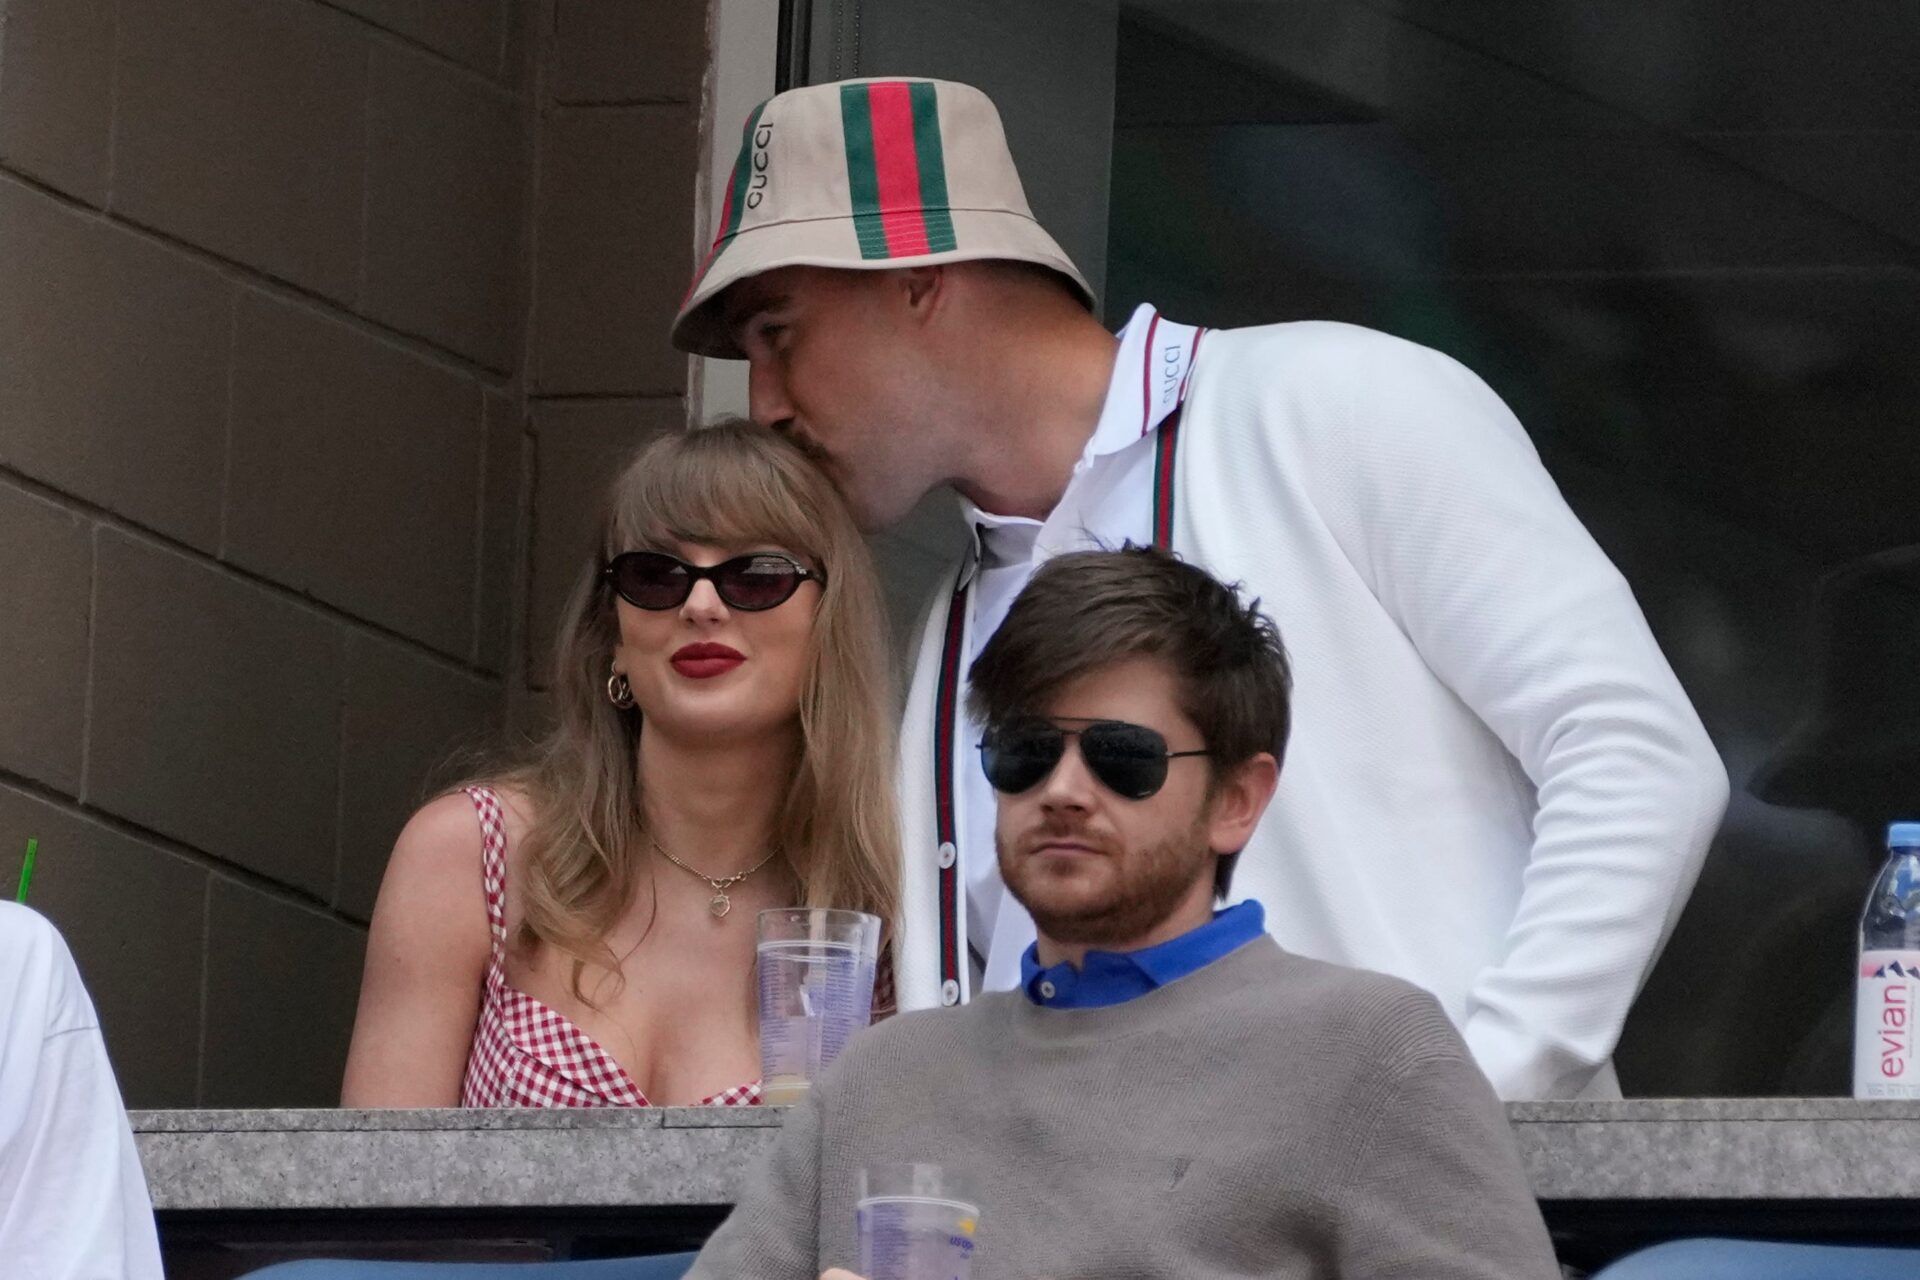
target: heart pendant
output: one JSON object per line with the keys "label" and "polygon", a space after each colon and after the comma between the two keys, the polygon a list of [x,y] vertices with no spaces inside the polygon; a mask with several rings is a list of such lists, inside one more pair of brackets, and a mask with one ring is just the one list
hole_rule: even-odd
{"label": "heart pendant", "polygon": [[731,904],[729,896],[723,891],[716,891],[709,904],[710,913],[716,918],[723,918],[729,913]]}

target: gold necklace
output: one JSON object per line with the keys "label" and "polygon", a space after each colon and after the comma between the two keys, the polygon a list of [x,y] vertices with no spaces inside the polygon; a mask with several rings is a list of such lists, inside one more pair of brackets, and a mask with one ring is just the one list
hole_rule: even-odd
{"label": "gold necklace", "polygon": [[714,893],[707,908],[716,919],[725,917],[731,909],[730,898],[726,890],[738,884],[769,864],[778,853],[777,848],[746,871],[725,878],[716,878],[708,876],[687,864],[662,847],[649,832],[648,839],[651,846],[671,863],[708,884]]}

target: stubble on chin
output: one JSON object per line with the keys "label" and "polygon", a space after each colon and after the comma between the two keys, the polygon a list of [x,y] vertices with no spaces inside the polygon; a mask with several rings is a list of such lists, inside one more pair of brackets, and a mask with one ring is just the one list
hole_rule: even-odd
{"label": "stubble on chin", "polygon": [[1040,934],[1058,943],[1101,948],[1124,944],[1142,936],[1169,917],[1191,889],[1203,863],[1210,866],[1213,856],[1206,846],[1204,821],[1197,821],[1192,828],[1123,861],[1111,851],[1103,855],[1111,860],[1099,875],[1105,885],[1083,883],[1089,873],[1055,877],[1040,870],[1031,855],[1010,856],[1004,842],[996,841],[1001,875],[1010,893],[1026,908]]}

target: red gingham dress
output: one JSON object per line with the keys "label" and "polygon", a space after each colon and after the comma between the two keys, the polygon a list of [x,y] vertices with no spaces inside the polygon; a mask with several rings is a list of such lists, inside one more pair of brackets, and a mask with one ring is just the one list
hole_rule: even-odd
{"label": "red gingham dress", "polygon": [[[490,788],[467,788],[478,814],[483,838],[484,887],[492,941],[483,1001],[463,1082],[462,1107],[643,1107],[651,1105],[629,1074],[606,1050],[569,1018],[509,984],[505,967],[507,936],[505,920],[506,836],[500,800]],[[713,1094],[698,1105],[752,1106],[761,1104],[759,1080]]]}

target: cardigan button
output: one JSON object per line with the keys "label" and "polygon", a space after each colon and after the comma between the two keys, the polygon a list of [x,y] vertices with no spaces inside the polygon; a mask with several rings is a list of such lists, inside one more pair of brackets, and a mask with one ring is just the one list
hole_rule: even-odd
{"label": "cardigan button", "polygon": [[1049,980],[1043,980],[1039,987],[1039,993],[1043,1000],[1053,1000],[1058,994],[1055,984]]}
{"label": "cardigan button", "polygon": [[958,1004],[960,996],[959,985],[956,980],[948,979],[942,983],[941,996],[943,1005],[950,1007]]}
{"label": "cardigan button", "polygon": [[951,842],[944,842],[939,846],[938,855],[938,864],[941,870],[945,870],[953,867],[957,860],[957,847]]}

